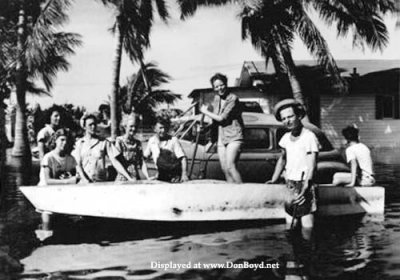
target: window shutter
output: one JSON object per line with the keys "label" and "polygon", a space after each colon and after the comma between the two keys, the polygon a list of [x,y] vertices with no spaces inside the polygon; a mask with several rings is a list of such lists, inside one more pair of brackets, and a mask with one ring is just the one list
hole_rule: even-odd
{"label": "window shutter", "polygon": [[376,95],[375,102],[375,109],[376,119],[383,119],[383,97],[379,95]]}

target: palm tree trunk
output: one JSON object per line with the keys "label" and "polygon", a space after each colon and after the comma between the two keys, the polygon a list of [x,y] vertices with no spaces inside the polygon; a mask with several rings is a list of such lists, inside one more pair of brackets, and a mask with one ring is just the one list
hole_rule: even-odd
{"label": "palm tree trunk", "polygon": [[295,65],[293,59],[291,55],[291,51],[288,45],[281,39],[278,34],[278,42],[276,43],[276,47],[277,55],[280,56],[279,58],[285,65],[287,77],[291,88],[292,94],[294,99],[304,106],[306,110],[306,114],[304,118],[305,121],[309,122],[308,109],[306,105],[304,96],[299,82],[295,73]]}
{"label": "palm tree trunk", "polygon": [[13,149],[11,154],[14,156],[27,158],[29,161],[31,156],[27,132],[26,115],[26,102],[25,98],[26,94],[26,77],[27,79],[26,70],[24,53],[25,33],[25,11],[23,6],[19,12],[18,24],[18,28],[17,37],[18,35],[17,48],[18,59],[17,61],[16,84],[16,96],[17,98],[16,115],[15,136]]}
{"label": "palm tree trunk", "polygon": [[111,95],[110,113],[111,123],[111,138],[115,140],[118,135],[119,131],[118,103],[118,96],[120,85],[119,86],[120,72],[121,65],[122,47],[124,38],[122,33],[120,29],[119,21],[117,18],[116,36],[117,40],[117,44],[115,52],[114,64],[113,83],[113,87]]}

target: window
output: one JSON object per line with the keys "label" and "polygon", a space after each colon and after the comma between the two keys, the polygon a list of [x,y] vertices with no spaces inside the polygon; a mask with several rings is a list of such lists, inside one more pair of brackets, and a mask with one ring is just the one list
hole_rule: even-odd
{"label": "window", "polygon": [[267,128],[246,128],[244,132],[244,144],[243,149],[246,150],[264,149],[268,149],[271,147],[270,134],[270,130]]}
{"label": "window", "polygon": [[399,119],[399,97],[396,93],[396,95],[377,95],[376,98],[376,119]]}

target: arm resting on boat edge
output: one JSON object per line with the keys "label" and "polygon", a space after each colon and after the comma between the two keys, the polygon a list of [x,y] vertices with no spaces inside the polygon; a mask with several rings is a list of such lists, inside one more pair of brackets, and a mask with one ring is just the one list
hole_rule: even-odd
{"label": "arm resting on boat edge", "polygon": [[148,170],[146,162],[145,162],[143,159],[141,168],[143,175],[144,173],[144,175],[146,179],[146,180],[150,180],[149,173],[148,175]]}
{"label": "arm resting on boat edge", "polygon": [[78,181],[78,176],[73,176],[66,178],[55,179],[50,177],[50,171],[49,167],[41,167],[44,168],[45,185],[50,185],[69,184],[76,184]]}
{"label": "arm resting on boat edge", "polygon": [[118,159],[117,157],[110,157],[110,160],[112,164],[117,171],[118,172],[124,176],[129,181],[136,181],[136,179],[131,177],[127,171]]}
{"label": "arm resting on boat edge", "polygon": [[282,153],[277,162],[275,166],[274,172],[272,178],[265,183],[270,184],[276,183],[279,179],[280,176],[283,171],[286,164],[286,153],[285,149],[282,149]]}
{"label": "arm resting on boat edge", "polygon": [[186,157],[182,157],[181,160],[182,171],[181,176],[181,182],[185,182],[189,180],[187,173],[187,161]]}
{"label": "arm resting on boat edge", "polygon": [[356,159],[352,159],[350,162],[351,175],[351,179],[350,183],[345,186],[347,187],[354,187],[356,185],[356,181],[357,169],[358,165]]}

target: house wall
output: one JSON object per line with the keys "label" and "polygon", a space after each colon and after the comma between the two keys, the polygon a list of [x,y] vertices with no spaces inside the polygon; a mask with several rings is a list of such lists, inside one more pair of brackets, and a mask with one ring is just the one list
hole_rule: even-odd
{"label": "house wall", "polygon": [[325,96],[321,96],[320,102],[321,114],[321,127],[331,141],[334,146],[338,148],[343,146],[344,137],[342,137],[341,130],[346,126],[355,124],[360,130],[360,140],[368,146],[372,148],[400,147],[400,119],[381,119],[377,120],[375,116],[375,96],[372,94],[356,94],[358,95],[339,97]]}

